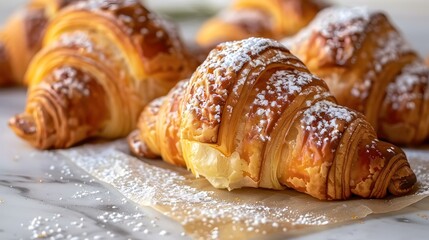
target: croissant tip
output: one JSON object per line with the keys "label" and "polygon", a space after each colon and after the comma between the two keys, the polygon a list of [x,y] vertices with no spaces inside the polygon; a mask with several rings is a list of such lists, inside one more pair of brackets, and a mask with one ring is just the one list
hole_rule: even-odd
{"label": "croissant tip", "polygon": [[139,145],[140,143],[138,137],[139,130],[134,130],[136,131],[131,132],[127,138],[127,142],[130,150],[133,155],[136,156],[140,155],[139,152]]}
{"label": "croissant tip", "polygon": [[143,141],[141,141],[140,136],[140,132],[139,130],[135,130],[127,137],[129,148],[132,154],[133,155],[139,158],[148,158],[153,159],[158,157],[157,155],[151,152]]}
{"label": "croissant tip", "polygon": [[36,125],[33,117],[30,115],[24,113],[24,114],[17,115],[11,118],[8,123],[10,128],[19,136],[25,139],[28,139],[35,135],[37,131]]}
{"label": "croissant tip", "polygon": [[388,187],[390,193],[396,196],[401,196],[406,194],[413,190],[414,187],[417,181],[416,175],[413,172],[410,167],[406,166],[406,167],[401,168],[392,178]]}

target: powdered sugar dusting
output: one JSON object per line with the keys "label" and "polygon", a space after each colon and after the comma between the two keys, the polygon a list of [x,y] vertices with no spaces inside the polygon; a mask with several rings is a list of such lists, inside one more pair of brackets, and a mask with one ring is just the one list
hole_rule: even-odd
{"label": "powdered sugar dusting", "polygon": [[316,30],[320,32],[324,37],[332,39],[336,38],[338,39],[357,34],[361,34],[365,30],[366,26],[369,22],[371,13],[368,8],[362,7],[356,7],[352,8],[342,7],[333,7],[322,11],[318,16],[313,26]]}
{"label": "powdered sugar dusting", "polygon": [[374,52],[374,64],[376,72],[382,71],[385,65],[392,62],[396,60],[404,54],[414,52],[410,46],[401,35],[401,34],[394,30],[390,31],[386,35],[378,39],[377,44],[377,48]]}
{"label": "powdered sugar dusting", "polygon": [[[207,61],[202,65],[200,67],[200,71],[211,69],[215,70],[218,69],[226,69],[227,72],[238,72],[246,63],[251,62],[253,57],[258,56],[262,52],[269,48],[284,48],[281,44],[275,41],[263,38],[250,38],[245,40],[232,42],[227,42],[220,45],[215,50],[211,52],[208,58],[211,61]],[[263,64],[263,63],[257,61],[253,64],[256,66]]]}
{"label": "powdered sugar dusting", "polygon": [[88,0],[86,1],[81,1],[73,5],[71,9],[84,10],[103,15],[112,15],[116,19],[115,23],[120,31],[122,31],[130,36],[136,43],[136,45],[144,45],[139,41],[146,41],[152,44],[165,45],[161,49],[158,45],[158,51],[144,51],[143,54],[160,52],[177,55],[183,57],[183,45],[177,32],[175,26],[155,13],[150,11],[144,7],[140,1],[136,0]]}
{"label": "powdered sugar dusting", "polygon": [[394,30],[390,30],[386,35],[380,36],[376,43],[377,45],[372,58],[372,61],[368,63],[368,70],[364,77],[363,84],[358,84],[353,87],[351,91],[353,96],[362,99],[367,99],[371,91],[374,82],[379,74],[384,71],[386,65],[390,64],[406,54],[413,53],[413,51],[410,46],[400,34]]}
{"label": "powdered sugar dusting", "polygon": [[314,32],[318,32],[324,36],[325,38],[334,39],[337,41],[342,38],[362,33],[365,29],[370,20],[371,12],[368,8],[364,7],[355,7],[351,8],[347,7],[331,7],[323,10],[319,13],[309,26],[300,33],[298,38],[306,38]]}
{"label": "powdered sugar dusting", "polygon": [[261,120],[251,127],[259,135],[261,140],[266,142],[269,138],[266,134],[267,127],[271,127],[276,123],[271,120],[278,118],[294,98],[297,95],[302,91],[305,86],[307,86],[314,81],[320,81],[322,80],[307,72],[302,71],[296,70],[280,70],[274,73],[269,79],[265,89],[261,89],[252,103],[256,116],[252,116],[252,119],[256,117]]}
{"label": "powdered sugar dusting", "polygon": [[[280,50],[287,51],[280,43],[269,39],[259,38],[250,38],[245,40],[232,42],[223,43],[213,50],[212,50],[207,59],[197,70],[194,74],[191,80],[189,98],[186,103],[185,111],[191,113],[199,121],[211,127],[220,123],[222,116],[223,108],[231,92],[237,94],[238,89],[245,84],[248,77],[250,69],[254,69],[258,67],[264,67],[266,63],[259,59],[260,54],[269,49],[273,49],[276,53],[271,59],[272,61],[286,57]],[[293,58],[298,62],[297,58]]]}
{"label": "powdered sugar dusting", "polygon": [[74,92],[78,92],[84,96],[90,96],[90,90],[87,84],[91,79],[89,75],[79,72],[73,67],[66,66],[53,70],[53,76],[56,81],[52,84],[52,88],[57,92],[59,92],[71,98],[72,98]]}
{"label": "powdered sugar dusting", "polygon": [[[160,108],[163,103],[165,99],[165,97],[161,97],[152,101],[146,106],[145,111],[150,111],[151,116],[157,116],[159,112]],[[157,121],[157,117],[151,117],[147,118],[146,115],[148,114],[142,114],[141,117],[145,117],[144,122],[145,125],[147,125],[149,129],[155,129],[155,126]],[[141,121],[140,119],[139,123]]]}
{"label": "powdered sugar dusting", "polygon": [[425,89],[429,84],[429,69],[421,60],[417,60],[410,64],[409,64],[403,68],[401,74],[397,76],[395,80],[389,84],[386,91],[387,95],[386,97],[391,103],[393,109],[399,109],[403,104],[408,109],[413,109],[415,106],[413,101],[424,98],[427,99],[428,95],[423,91],[421,91],[421,88]]}
{"label": "powdered sugar dusting", "polygon": [[61,46],[76,47],[85,49],[85,53],[86,52],[90,53],[94,51],[94,46],[92,42],[87,33],[79,31],[74,32],[62,34],[59,39],[58,42]]}
{"label": "powdered sugar dusting", "polygon": [[326,40],[323,50],[327,56],[332,56],[332,59],[339,65],[345,65],[353,56],[354,49],[347,49],[346,44],[350,44],[350,42],[354,42],[358,43],[361,39],[370,21],[372,12],[368,9],[364,7],[356,7],[352,8],[346,7],[331,7],[321,11],[311,23],[294,38],[285,40],[287,46],[291,46],[298,45],[308,40],[314,34],[319,34],[326,39]]}
{"label": "powdered sugar dusting", "polygon": [[314,141],[319,148],[326,144],[339,140],[347,126],[352,120],[356,118],[356,113],[344,107],[336,105],[337,104],[324,100],[322,100],[313,105],[309,108],[303,113],[303,117],[301,121],[301,128],[308,132],[311,136],[313,142]]}
{"label": "powdered sugar dusting", "polygon": [[[364,75],[364,78],[363,83],[354,85],[351,90],[351,95],[355,97],[356,98],[362,99],[366,99],[369,95],[372,84],[376,76],[376,74],[374,71],[370,70]],[[358,109],[359,111],[363,111],[363,109]]]}

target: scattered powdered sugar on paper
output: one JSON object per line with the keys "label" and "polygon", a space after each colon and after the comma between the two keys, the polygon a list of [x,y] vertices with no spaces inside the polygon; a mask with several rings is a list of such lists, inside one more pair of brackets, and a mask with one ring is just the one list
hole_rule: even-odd
{"label": "scattered powdered sugar on paper", "polygon": [[279,191],[246,188],[230,191],[214,189],[205,179],[196,179],[186,170],[177,168],[160,161],[141,161],[123,152],[128,148],[123,140],[111,143],[85,146],[68,150],[60,151],[59,154],[68,158],[78,166],[100,180],[110,184],[128,198],[141,205],[150,206],[181,223],[189,235],[195,238],[207,239],[211,238],[234,239],[241,239],[255,237],[262,237],[268,234],[289,234],[299,229],[348,221],[362,218],[372,213],[395,211],[410,205],[429,195],[429,185],[428,176],[429,162],[423,157],[419,159],[415,156],[428,156],[429,152],[409,151],[411,164],[418,176],[420,187],[416,194],[400,198],[391,198],[379,200],[321,201],[304,194],[289,190]]}

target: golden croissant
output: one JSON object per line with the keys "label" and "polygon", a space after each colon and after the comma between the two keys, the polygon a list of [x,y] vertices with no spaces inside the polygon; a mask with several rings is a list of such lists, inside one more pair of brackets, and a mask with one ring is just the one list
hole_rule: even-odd
{"label": "golden croissant", "polygon": [[199,31],[196,40],[199,45],[211,48],[222,42],[228,41],[245,39],[251,37],[263,37],[276,39],[280,39],[294,34],[309,23],[317,13],[321,9],[326,5],[320,2],[322,1],[308,0],[235,0],[230,7],[216,16],[206,22]]}
{"label": "golden croissant", "polygon": [[384,14],[370,11],[365,8],[335,8],[327,9],[321,12],[312,23],[293,38],[285,40],[285,45],[305,63],[312,72],[325,80],[333,94],[341,105],[347,106],[363,113],[381,138],[399,144],[411,144],[420,143],[429,137],[429,68],[425,65],[424,61],[409,45]]}
{"label": "golden croissant", "polygon": [[22,84],[27,67],[33,56],[40,50],[44,32],[47,24],[52,17],[62,8],[79,0],[31,0],[24,9],[19,10],[12,15],[0,32],[0,86],[16,84]]}
{"label": "golden croissant", "polygon": [[160,17],[144,8],[138,0],[92,0],[78,3],[64,9],[52,20],[45,33],[44,47],[34,58],[29,67],[26,77],[29,87],[29,92],[25,112],[11,119],[9,124],[16,134],[40,149],[59,148],[67,148],[83,140],[94,137],[117,138],[129,134],[135,127],[140,113],[144,106],[152,100],[167,93],[177,82],[191,74],[193,63],[174,28]]}
{"label": "golden croissant", "polygon": [[143,112],[138,123],[138,129],[129,136],[129,143],[132,153],[140,157],[152,158],[160,156],[167,162],[188,168],[197,176],[204,176],[214,187],[232,189],[244,187],[257,187],[273,189],[281,189],[288,187],[320,199],[347,199],[354,195],[366,198],[383,198],[389,192],[394,195],[408,194],[416,182],[416,177],[410,167],[404,152],[396,146],[377,140],[375,131],[360,113],[336,104],[335,98],[331,96],[324,81],[309,72],[305,65],[278,42],[262,38],[251,38],[246,40],[225,43],[212,50],[205,62],[198,68],[189,81],[180,82],[169,94],[150,103]]}

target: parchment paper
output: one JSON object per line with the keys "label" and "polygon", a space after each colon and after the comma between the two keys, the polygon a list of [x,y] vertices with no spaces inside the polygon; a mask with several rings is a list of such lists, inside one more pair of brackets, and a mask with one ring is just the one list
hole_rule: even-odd
{"label": "parchment paper", "polygon": [[124,196],[140,205],[153,207],[167,216],[181,223],[189,235],[197,239],[221,238],[226,239],[239,239],[257,237],[262,237],[268,234],[292,233],[305,228],[339,223],[362,218],[373,213],[384,213],[399,210],[429,196],[429,159],[425,159],[429,154],[429,150],[407,150],[407,155],[419,182],[416,192],[408,196],[378,200],[355,199],[344,201],[321,201],[304,194],[292,190],[276,191],[249,188],[230,191],[214,189],[205,179],[195,179],[193,175],[186,170],[169,165],[159,160],[139,160],[129,155],[125,141],[121,140],[111,143],[87,145],[69,150],[56,152],[68,158],[78,166],[100,180],[110,184],[120,191]]}

